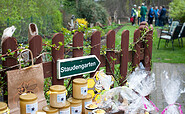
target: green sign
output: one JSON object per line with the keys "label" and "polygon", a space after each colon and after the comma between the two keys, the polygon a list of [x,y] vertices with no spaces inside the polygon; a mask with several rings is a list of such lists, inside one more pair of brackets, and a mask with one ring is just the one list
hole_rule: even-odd
{"label": "green sign", "polygon": [[78,57],[74,58],[66,59],[57,60],[57,79],[61,79],[65,78],[79,75],[88,73],[95,72],[99,66],[100,65],[100,61],[98,59],[95,55],[89,55],[91,56],[86,56]]}

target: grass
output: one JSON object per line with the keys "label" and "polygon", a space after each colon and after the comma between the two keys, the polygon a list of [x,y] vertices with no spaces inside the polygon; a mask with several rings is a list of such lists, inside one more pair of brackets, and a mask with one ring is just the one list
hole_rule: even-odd
{"label": "grass", "polygon": [[[184,60],[185,54],[185,46],[180,48],[178,44],[178,40],[176,40],[178,39],[174,40],[174,52],[172,49],[172,45],[171,41],[169,42],[168,47],[165,47],[165,40],[161,40],[161,42],[158,50],[157,47],[159,39],[157,35],[157,31],[155,27],[154,31],[153,44],[152,61],[155,62],[170,63],[185,63],[185,58]],[[183,40],[183,44],[185,45],[185,40]]]}
{"label": "grass", "polygon": [[[174,42],[174,46],[175,50],[173,52],[172,48],[172,44],[171,41],[169,42],[168,47],[165,47],[164,42],[165,44],[165,40],[161,40],[160,46],[158,50],[157,47],[159,39],[157,33],[157,27],[154,27],[153,39],[153,43],[152,58],[152,62],[163,63],[185,63],[185,58],[184,60],[185,54],[185,46],[183,47],[180,48],[178,44],[178,40],[175,40]],[[116,35],[116,49],[120,49],[121,45],[120,47],[121,39],[121,35],[123,30],[129,30],[129,43],[133,42],[133,38],[134,32],[138,27],[139,26],[131,26],[130,24],[126,24],[123,28],[120,29]],[[185,40],[184,38],[183,43],[185,45]]]}
{"label": "grass", "polygon": [[119,50],[120,48],[121,50],[121,37],[123,30],[129,30],[129,43],[133,42],[134,32],[139,26],[132,26],[131,24],[127,24],[125,25],[118,31],[116,35],[115,48]]}

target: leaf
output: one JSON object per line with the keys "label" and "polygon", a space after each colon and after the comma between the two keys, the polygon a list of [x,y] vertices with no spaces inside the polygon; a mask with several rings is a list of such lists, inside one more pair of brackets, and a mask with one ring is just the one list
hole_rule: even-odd
{"label": "leaf", "polygon": [[78,49],[80,49],[80,47],[75,47]]}
{"label": "leaf", "polygon": [[63,46],[63,43],[62,42],[58,42],[60,46]]}
{"label": "leaf", "polygon": [[29,46],[27,45],[25,47],[27,50]]}
{"label": "leaf", "polygon": [[15,53],[16,52],[11,52],[10,54],[12,57]]}
{"label": "leaf", "polygon": [[6,50],[10,53],[11,51],[11,49]]}
{"label": "leaf", "polygon": [[8,93],[9,92],[5,91],[4,95],[8,95]]}
{"label": "leaf", "polygon": [[1,60],[3,61],[7,60],[3,57],[1,57]]}

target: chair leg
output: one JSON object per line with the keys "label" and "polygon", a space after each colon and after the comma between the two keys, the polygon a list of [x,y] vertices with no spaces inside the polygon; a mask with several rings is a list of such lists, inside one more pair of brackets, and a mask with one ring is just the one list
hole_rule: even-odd
{"label": "chair leg", "polygon": [[181,36],[181,42],[183,48],[183,41]]}
{"label": "chair leg", "polygon": [[166,47],[168,47],[169,40],[166,39],[165,46]]}
{"label": "chair leg", "polygon": [[178,37],[179,48],[180,47],[181,47],[180,41]]}
{"label": "chair leg", "polygon": [[174,52],[174,44],[173,46],[174,40],[172,40],[172,48]]}
{"label": "chair leg", "polygon": [[160,42],[161,38],[159,38],[158,45],[157,49],[159,49]]}

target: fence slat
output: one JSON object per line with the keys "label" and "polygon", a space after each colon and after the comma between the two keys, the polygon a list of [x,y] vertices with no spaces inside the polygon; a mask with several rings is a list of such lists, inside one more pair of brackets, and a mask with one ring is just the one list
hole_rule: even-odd
{"label": "fence slat", "polygon": [[[83,43],[84,37],[82,32],[76,32],[73,37],[73,47],[82,47],[83,45]],[[80,49],[73,49],[73,57],[78,57],[83,56],[83,48],[78,48]],[[81,78],[82,76],[83,75],[79,75],[79,76],[72,77],[75,78]]]}
{"label": "fence slat", "polygon": [[[129,31],[128,30],[124,30],[122,33],[121,38],[121,45],[122,53],[120,54],[122,54],[121,58],[120,69],[120,73],[122,77],[123,78],[119,81],[123,82],[124,79],[125,80],[127,74],[128,64],[129,50],[128,52],[129,44]],[[125,83],[121,84],[123,85]]]}
{"label": "fence slat", "polygon": [[[6,50],[11,49],[11,51],[13,51],[17,49],[17,42],[16,38],[12,37],[9,37],[5,39],[2,44],[2,54],[6,54],[8,51]],[[16,57],[14,58],[9,58],[11,57],[7,58],[6,59],[6,60],[2,62],[3,68],[9,67],[17,64],[17,58],[16,60],[17,56],[17,52],[16,52],[13,57]],[[7,77],[5,73],[6,72],[2,72],[1,78],[2,77],[4,77],[4,83],[7,82]],[[8,96],[6,95],[4,95],[4,101],[8,101]],[[7,86],[3,86],[3,90],[4,92],[7,91]]]}
{"label": "fence slat", "polygon": [[[97,31],[93,33],[91,37],[91,45],[92,49],[91,50],[91,55],[96,55],[99,60],[100,60],[100,50],[101,42],[100,44],[101,37],[101,33],[98,31]],[[90,76],[91,77],[93,77],[95,73],[91,73]],[[96,69],[99,70],[99,69],[100,68]]]}
{"label": "fence slat", "polygon": [[43,65],[44,78],[52,77],[52,62],[51,61],[49,62],[44,62]]}
{"label": "fence slat", "polygon": [[150,71],[151,69],[151,65],[152,51],[153,37],[152,38],[153,34],[153,26],[151,24],[151,28],[152,30],[149,31],[146,36],[146,40],[148,40],[145,44],[144,53],[145,51],[144,61],[144,65],[146,69],[146,70]]}
{"label": "fence slat", "polygon": [[[54,48],[52,48],[52,58],[53,56],[52,63],[52,84],[55,85],[63,85],[64,81],[65,80],[61,80],[57,79],[57,60],[60,59],[64,59],[64,45],[63,45],[62,45],[59,50],[57,50]],[[59,46],[59,43],[57,42],[62,42],[64,44],[64,38],[63,34],[59,33],[57,33],[53,36],[52,41],[52,45],[55,44],[57,46]]]}
{"label": "fence slat", "polygon": [[[42,50],[42,37],[38,35],[34,35],[36,36],[32,36],[29,41],[29,49],[32,51],[33,55],[34,58],[40,55],[40,54]],[[42,63],[42,58],[41,57],[39,58],[35,61],[36,64],[41,63]]]}
{"label": "fence slat", "polygon": [[140,39],[140,30],[138,29],[136,29],[134,33],[134,43],[136,43],[134,47],[135,52],[134,50],[133,55],[133,62],[132,60],[133,63],[132,64],[133,70],[139,65],[140,61],[140,47],[141,43],[140,40],[137,44],[136,42]]}
{"label": "fence slat", "polygon": [[[115,51],[114,53],[115,47],[115,31],[114,30],[110,30],[107,34],[107,41],[106,39],[107,49],[106,56],[108,60],[108,62],[106,59],[106,74],[113,75],[114,73],[114,69],[115,61],[111,59],[114,58],[115,58]],[[111,70],[110,68],[111,66]]]}

